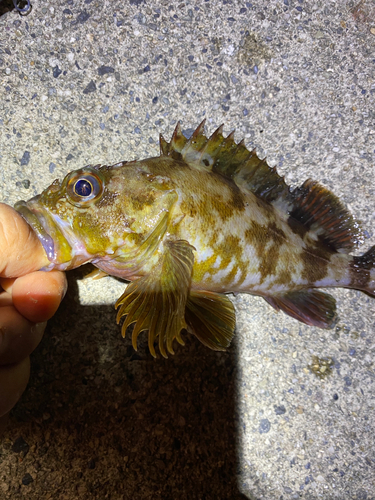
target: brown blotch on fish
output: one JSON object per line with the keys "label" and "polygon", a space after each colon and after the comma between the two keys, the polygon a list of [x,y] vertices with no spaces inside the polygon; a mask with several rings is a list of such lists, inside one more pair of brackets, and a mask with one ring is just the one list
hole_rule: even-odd
{"label": "brown blotch on fish", "polygon": [[245,209],[245,205],[242,193],[240,191],[236,185],[234,186],[236,186],[232,191],[232,195],[231,199],[229,203],[233,210],[237,210],[239,212],[243,211]]}
{"label": "brown blotch on fish", "polygon": [[268,230],[272,235],[272,239],[276,245],[280,245],[281,246],[286,240],[286,236],[285,232],[281,228],[277,226],[275,222],[271,222],[268,226]]}
{"label": "brown blotch on fish", "polygon": [[112,192],[106,189],[105,189],[100,199],[98,200],[97,205],[99,208],[103,208],[108,206],[112,206],[119,195],[119,193]]}
{"label": "brown blotch on fish", "polygon": [[149,206],[153,205],[154,202],[156,197],[154,192],[152,191],[148,191],[145,193],[135,193],[131,200],[128,200],[132,203],[133,209],[140,212],[145,206]]}
{"label": "brown blotch on fish", "polygon": [[[224,270],[227,269],[231,262],[234,260],[238,261],[241,255],[241,247],[240,240],[237,236],[229,235],[222,243],[218,245],[219,255],[221,255],[221,263],[219,267],[220,270]],[[216,238],[215,236],[211,243],[215,245]],[[232,269],[231,273],[234,271]]]}
{"label": "brown blotch on fish", "polygon": [[285,267],[280,270],[275,278],[275,282],[274,280],[275,285],[282,285],[287,286],[292,280],[292,276],[291,271],[289,267]]}
{"label": "brown blotch on fish", "polygon": [[275,275],[278,264],[278,262],[280,251],[279,247],[273,243],[269,250],[265,250],[262,255],[260,260],[259,269],[261,276],[260,284],[264,282],[269,275]]}
{"label": "brown blotch on fish", "polygon": [[289,216],[287,220],[288,225],[294,234],[298,235],[300,238],[304,239],[305,236],[308,232],[308,228],[291,216]]}
{"label": "brown blotch on fish", "polygon": [[273,222],[268,225],[267,230],[267,234],[269,237],[266,244],[263,248],[258,247],[258,255],[261,260],[260,261],[259,270],[261,274],[261,284],[269,275],[275,275],[279,261],[280,251],[283,244],[285,240],[285,234],[283,230],[277,227],[275,223]]}
{"label": "brown blotch on fish", "polygon": [[257,256],[262,257],[265,251],[266,247],[269,242],[272,242],[274,246],[281,246],[284,242],[286,237],[284,232],[282,229],[278,228],[274,221],[269,222],[267,225],[261,224],[253,220],[251,223],[251,227],[245,230],[245,237],[249,244],[254,245],[257,251]]}
{"label": "brown blotch on fish", "polygon": [[321,280],[326,277],[328,272],[330,260],[332,253],[326,250],[319,247],[307,246],[301,251],[300,258],[304,266],[301,275],[301,277],[309,283],[313,283]]}

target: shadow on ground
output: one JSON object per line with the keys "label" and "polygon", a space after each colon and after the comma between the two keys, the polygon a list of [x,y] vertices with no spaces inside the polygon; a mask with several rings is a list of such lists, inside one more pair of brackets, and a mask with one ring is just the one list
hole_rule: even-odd
{"label": "shadow on ground", "polygon": [[166,360],[161,358],[154,360],[148,352],[145,335],[141,335],[138,352],[134,351],[128,338],[122,339],[119,328],[115,323],[115,311],[111,306],[85,307],[79,305],[75,273],[68,273],[70,282],[69,292],[57,314],[50,322],[42,343],[32,357],[32,372],[29,387],[13,413],[7,436],[10,444],[20,437],[28,444],[28,451],[15,471],[20,486],[25,473],[30,473],[34,481],[30,485],[14,487],[14,498],[23,498],[22,491],[31,499],[42,498],[185,499],[235,499],[246,498],[239,493],[236,481],[237,466],[235,424],[235,350],[224,353],[212,352],[193,338],[187,337],[185,347],[178,347],[175,355]]}

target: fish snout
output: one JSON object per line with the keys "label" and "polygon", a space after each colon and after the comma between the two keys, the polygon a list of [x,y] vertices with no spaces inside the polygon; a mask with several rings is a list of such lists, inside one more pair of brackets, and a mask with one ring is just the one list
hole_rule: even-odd
{"label": "fish snout", "polygon": [[42,214],[41,210],[36,208],[40,196],[38,195],[26,202],[22,200],[18,201],[14,206],[15,210],[21,215],[36,234],[42,245],[46,253],[49,260],[53,262],[55,255],[55,246],[52,238],[45,228],[45,219]]}

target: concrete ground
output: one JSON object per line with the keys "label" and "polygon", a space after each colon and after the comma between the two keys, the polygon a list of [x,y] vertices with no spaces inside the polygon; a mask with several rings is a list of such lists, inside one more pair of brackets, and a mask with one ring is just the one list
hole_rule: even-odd
{"label": "concrete ground", "polygon": [[[111,277],[96,281],[82,279],[86,269],[69,272],[69,292],[32,358],[32,376],[27,390],[14,410],[0,447],[0,499],[264,499],[375,499],[374,337],[375,300],[356,291],[334,290],[340,318],[335,329],[330,331],[308,327],[272,309],[262,299],[241,294],[233,298],[237,313],[237,332],[231,348],[225,353],[211,352],[191,336],[170,360],[151,358],[143,335],[137,354],[115,323],[113,304],[125,286]],[[224,122],[226,133],[236,128],[236,140],[243,139],[295,186],[310,176],[334,191],[364,225],[367,239],[360,253],[375,244],[375,21],[375,7],[373,1],[321,0],[183,1],[33,0],[29,16],[20,16],[9,0],[0,0],[0,200],[10,204],[37,194],[53,180],[87,164],[110,163],[158,155],[158,133],[169,138],[179,119],[186,135],[206,117],[208,133]]]}

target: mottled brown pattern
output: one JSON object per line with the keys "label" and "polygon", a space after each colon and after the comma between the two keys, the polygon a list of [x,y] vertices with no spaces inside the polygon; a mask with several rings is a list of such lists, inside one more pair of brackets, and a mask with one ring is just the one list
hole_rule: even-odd
{"label": "mottled brown pattern", "polygon": [[230,272],[229,272],[223,280],[223,284],[226,286],[230,286],[231,283],[233,283],[237,273],[239,270],[239,265],[237,264],[235,265],[234,265]]}
{"label": "mottled brown pattern", "polygon": [[114,202],[119,195],[119,193],[112,192],[107,189],[104,189],[102,196],[96,204],[97,207],[102,208],[109,206],[112,206]]}
{"label": "mottled brown pattern", "polygon": [[[246,239],[256,248],[257,256],[260,260],[259,271],[261,274],[261,279],[260,283],[264,282],[267,276],[275,274],[279,260],[280,253],[280,249],[286,239],[286,236],[283,230],[277,226],[275,222],[270,222],[267,226],[261,225],[251,220],[251,226],[245,233]],[[267,246],[270,242],[272,243],[268,249]]]}
{"label": "mottled brown pattern", "polygon": [[307,246],[301,253],[301,259],[303,263],[304,267],[301,276],[302,278],[307,280],[311,284],[317,281],[321,280],[327,276],[330,259],[332,252],[326,250],[317,246]]}
{"label": "mottled brown pattern", "polygon": [[272,245],[268,251],[264,251],[261,257],[260,265],[259,266],[259,270],[261,274],[261,278],[260,283],[263,283],[267,277],[276,273],[279,257],[280,250],[280,246],[276,244],[272,244]]}
{"label": "mottled brown pattern", "polygon": [[220,265],[220,269],[226,269],[234,257],[238,262],[242,253],[242,247],[240,244],[240,239],[237,237],[232,235],[228,235],[223,242],[219,246],[219,255],[223,258]]}
{"label": "mottled brown pattern", "polygon": [[135,192],[129,202],[131,202],[133,206],[133,210],[137,210],[141,211],[142,210],[144,206],[151,206],[155,201],[156,196],[155,195],[154,191],[148,189],[143,192],[144,193],[139,192]]}
{"label": "mottled brown pattern", "polygon": [[292,277],[289,267],[284,266],[281,270],[280,269],[277,275],[275,280],[275,284],[286,285],[286,286],[291,283]]}
{"label": "mottled brown pattern", "polygon": [[270,233],[275,244],[280,245],[281,245],[285,242],[286,238],[286,236],[283,230],[277,226],[275,222],[271,222],[268,226],[267,231],[268,232]]}
{"label": "mottled brown pattern", "polygon": [[282,245],[285,241],[285,234],[283,230],[277,227],[277,225],[273,222],[268,225],[267,230],[267,235],[269,235],[269,241],[272,241],[272,246],[268,250],[264,249],[262,253],[259,257],[261,257],[260,269],[261,275],[261,283],[270,275],[275,275],[279,261],[280,250]]}
{"label": "mottled brown pattern", "polygon": [[262,237],[263,226],[252,220],[249,228],[244,231],[245,239],[248,245],[253,245],[256,251],[257,258],[259,257],[265,245],[265,241]]}
{"label": "mottled brown pattern", "polygon": [[235,183],[235,182],[224,177],[225,178],[223,178],[228,185],[231,191],[231,199],[228,203],[229,206],[234,210],[241,212],[245,209],[244,195],[243,194],[239,188]]}
{"label": "mottled brown pattern", "polygon": [[285,234],[281,228],[278,228],[275,222],[271,222],[266,226],[260,224],[253,220],[250,222],[250,226],[245,232],[245,236],[248,242],[256,248],[258,257],[262,257],[266,245],[269,241],[273,241],[274,245],[280,246],[284,243],[285,239]]}
{"label": "mottled brown pattern", "polygon": [[[241,269],[246,269],[246,264],[242,261],[241,257],[243,253],[242,250],[241,240],[239,238],[232,235],[229,235],[218,248],[219,254],[223,258],[219,267],[220,270],[227,269],[232,261],[235,260],[235,264],[232,269],[228,272],[223,280],[223,285],[230,285],[234,280],[240,268]],[[241,283],[245,279],[246,273],[242,273],[242,275],[237,285]]]}
{"label": "mottled brown pattern", "polygon": [[[202,204],[199,208],[201,214],[206,217],[211,215],[213,210],[224,221],[236,216],[237,212],[239,214],[244,210],[245,206],[243,194],[237,186],[229,179],[225,178],[219,174],[209,174],[210,176],[214,176],[214,182],[217,186],[219,192],[222,191],[223,194],[217,195],[207,191],[203,192],[201,196]],[[219,186],[224,187],[226,184],[228,190],[220,190]],[[205,181],[204,177],[201,181]],[[214,224],[217,221],[213,221]]]}
{"label": "mottled brown pattern", "polygon": [[201,193],[199,207],[193,206],[191,206],[191,210],[188,211],[192,214],[195,214],[196,209],[200,216],[202,221],[204,221],[206,226],[213,228],[217,226],[218,222],[221,223],[226,221],[233,217],[233,208],[226,201],[224,197],[219,195],[214,197],[208,193],[204,192]]}

